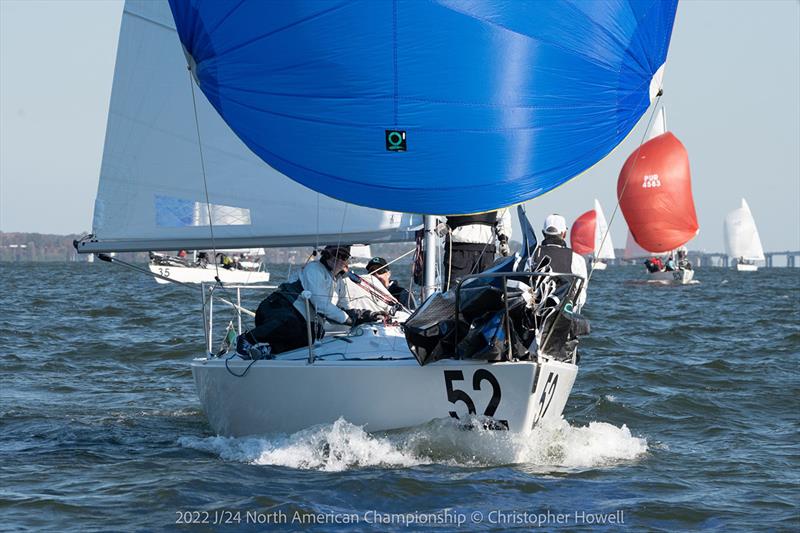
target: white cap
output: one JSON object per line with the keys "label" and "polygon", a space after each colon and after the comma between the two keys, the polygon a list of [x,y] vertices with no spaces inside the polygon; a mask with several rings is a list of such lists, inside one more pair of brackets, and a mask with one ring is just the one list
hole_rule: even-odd
{"label": "white cap", "polygon": [[543,229],[544,234],[549,235],[560,235],[567,231],[566,221],[563,216],[556,214],[550,214],[545,219]]}

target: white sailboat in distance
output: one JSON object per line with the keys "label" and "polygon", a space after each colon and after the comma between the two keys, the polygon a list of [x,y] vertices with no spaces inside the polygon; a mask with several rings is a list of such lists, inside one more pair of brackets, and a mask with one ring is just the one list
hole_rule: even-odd
{"label": "white sailboat in distance", "polygon": [[604,270],[608,267],[604,260],[611,260],[615,259],[613,244],[606,219],[599,201],[594,199],[594,209],[584,213],[578,217],[572,225],[570,232],[570,241],[572,249],[582,255],[590,256],[593,270]]}
{"label": "white sailboat in distance", "polygon": [[725,219],[724,228],[724,238],[726,254],[736,262],[735,268],[739,271],[754,271],[758,269],[757,261],[763,261],[765,258],[761,241],[755,222],[748,204],[742,197],[740,207],[728,213]]}

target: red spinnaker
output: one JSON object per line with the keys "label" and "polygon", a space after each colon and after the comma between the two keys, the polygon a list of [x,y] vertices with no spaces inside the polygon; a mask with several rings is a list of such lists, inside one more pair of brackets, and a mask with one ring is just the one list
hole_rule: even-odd
{"label": "red spinnaker", "polygon": [[698,233],[699,228],[692,195],[690,169],[687,151],[680,141],[669,131],[646,142],[628,158],[620,173],[617,186],[617,194],[622,211],[633,237],[640,246],[653,253],[661,253],[676,249],[692,239]]}
{"label": "red spinnaker", "polygon": [[596,213],[593,208],[579,216],[574,222],[570,231],[570,238],[571,248],[577,253],[581,255],[594,254],[595,239]]}

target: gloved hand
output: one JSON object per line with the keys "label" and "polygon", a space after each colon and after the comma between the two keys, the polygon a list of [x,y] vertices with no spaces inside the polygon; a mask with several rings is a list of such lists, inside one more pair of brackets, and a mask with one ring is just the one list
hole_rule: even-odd
{"label": "gloved hand", "polygon": [[350,325],[354,326],[366,323],[379,321],[380,320],[387,315],[383,312],[378,312],[362,309],[349,309],[344,311],[348,314]]}

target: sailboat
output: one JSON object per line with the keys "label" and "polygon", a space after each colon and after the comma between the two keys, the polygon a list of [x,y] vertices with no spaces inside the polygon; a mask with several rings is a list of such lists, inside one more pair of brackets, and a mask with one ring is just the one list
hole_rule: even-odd
{"label": "sailboat", "polygon": [[602,261],[615,259],[615,255],[612,241],[604,214],[599,201],[595,199],[593,209],[582,214],[575,220],[570,231],[570,241],[572,249],[579,254],[591,256],[593,270],[605,270],[608,264]]}
{"label": "sailboat", "polygon": [[730,258],[735,258],[737,271],[756,271],[758,267],[755,261],[763,261],[765,258],[760,238],[751,212],[746,200],[742,197],[740,207],[728,213],[725,219],[724,228],[725,245],[726,253]]}
{"label": "sailboat", "polygon": [[351,248],[351,253],[350,268],[366,268],[367,262],[373,257],[370,245],[353,245]]}
{"label": "sailboat", "polygon": [[157,283],[165,285],[175,281],[186,284],[215,284],[217,277],[223,284],[238,285],[261,284],[270,281],[270,275],[261,260],[264,255],[264,250],[260,248],[245,249],[195,252],[190,255],[185,251],[176,255],[166,253],[150,252],[149,269]]}
{"label": "sailboat", "polygon": [[663,106],[658,112],[646,142],[629,156],[620,173],[617,185],[617,196],[631,235],[638,245],[652,254],[669,256],[675,264],[672,268],[649,268],[649,279],[655,281],[672,281],[683,284],[689,283],[695,274],[687,258],[687,253],[684,245],[698,234],[699,228],[692,195],[688,155],[684,146],[666,127],[665,113]]}
{"label": "sailboat", "polygon": [[[124,12],[93,234],[76,245],[81,252],[163,249],[372,243],[413,240],[424,212],[424,302],[414,317],[441,310],[441,316],[413,340],[396,321],[362,325],[270,359],[249,360],[211,353],[190,363],[201,404],[214,431],[223,436],[290,432],[342,417],[373,432],[412,426],[438,418],[482,419],[489,427],[523,433],[560,418],[579,368],[574,344],[562,351],[551,349],[556,324],[572,321],[571,295],[556,305],[549,292],[562,277],[570,291],[583,283],[578,277],[546,271],[529,272],[524,254],[472,278],[473,283],[531,296],[525,309],[549,311],[522,352],[510,342],[507,308],[492,339],[499,340],[496,360],[447,351],[430,358],[416,341],[447,333],[448,324],[462,320],[469,280],[444,295],[437,291],[437,215],[474,213],[519,203],[553,189],[605,157],[639,121],[659,91],[677,2],[658,2],[636,10],[626,1],[613,2],[575,18],[583,4],[483,2],[479,4],[357,2],[333,5],[306,1],[225,3],[180,1],[165,3],[127,1]],[[207,207],[222,205],[249,210],[249,224],[184,224],[195,202],[205,200]]]}

